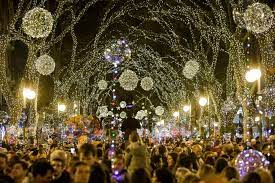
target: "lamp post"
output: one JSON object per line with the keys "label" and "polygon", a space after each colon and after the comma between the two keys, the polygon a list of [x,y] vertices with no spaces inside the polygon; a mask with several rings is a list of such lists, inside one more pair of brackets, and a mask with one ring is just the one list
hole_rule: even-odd
{"label": "lamp post", "polygon": [[[27,105],[26,107],[26,102],[27,100],[31,100],[35,99],[37,94],[36,93],[36,92],[29,88],[23,88],[23,105],[26,110]],[[23,140],[25,144],[26,136],[26,123],[30,120],[31,110],[30,112],[31,108],[28,104],[27,113],[28,111],[27,117],[28,115],[27,122],[26,120],[23,124]],[[37,105],[35,105],[35,110],[37,110]],[[37,104],[37,101],[36,102]]]}
{"label": "lamp post", "polygon": [[[205,107],[208,103],[208,99],[205,97],[200,97],[199,101],[199,105],[202,107]],[[199,122],[199,128],[201,135],[203,135],[202,132],[201,126]],[[209,124],[208,123],[209,126],[209,136],[210,134],[210,123],[208,120]]]}
{"label": "lamp post", "polygon": [[189,121],[190,119],[189,124],[191,133],[192,135],[192,122],[191,118],[192,116],[191,109],[191,105],[185,105],[183,106],[183,110],[185,113],[189,112],[189,119],[190,117]]}

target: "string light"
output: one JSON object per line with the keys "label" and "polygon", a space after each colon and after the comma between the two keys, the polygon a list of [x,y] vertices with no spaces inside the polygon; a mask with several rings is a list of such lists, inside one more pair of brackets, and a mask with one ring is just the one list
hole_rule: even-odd
{"label": "string light", "polygon": [[140,84],[143,90],[144,89],[146,91],[148,91],[152,89],[154,84],[154,82],[152,78],[150,77],[146,77],[141,80],[141,84]]}
{"label": "string light", "polygon": [[54,71],[55,67],[55,63],[52,57],[46,54],[41,56],[35,61],[35,65],[38,72],[43,75],[48,75],[52,73]]}
{"label": "string light", "polygon": [[119,78],[119,82],[121,86],[124,90],[130,91],[134,90],[137,86],[139,80],[138,77],[134,71],[127,69],[121,74],[121,76]]}

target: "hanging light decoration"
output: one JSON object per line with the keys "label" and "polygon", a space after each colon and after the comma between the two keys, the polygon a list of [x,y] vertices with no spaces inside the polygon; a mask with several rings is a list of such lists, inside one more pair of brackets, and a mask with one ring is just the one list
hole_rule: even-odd
{"label": "hanging light decoration", "polygon": [[164,114],[164,108],[161,106],[157,106],[155,109],[155,111],[156,115],[160,116]]}
{"label": "hanging light decoration", "polygon": [[45,54],[41,56],[35,61],[35,66],[37,71],[41,74],[44,75],[48,75],[52,73],[54,71],[55,67],[55,63],[52,57],[46,54]]}
{"label": "hanging light decoration", "polygon": [[100,80],[98,83],[98,87],[100,90],[104,90],[107,89],[108,85],[108,83],[104,80]]}
{"label": "hanging light decoration", "polygon": [[185,66],[183,70],[183,74],[186,78],[191,79],[196,75],[199,70],[200,65],[199,64],[198,62],[194,60],[192,60],[188,61],[185,65]]}
{"label": "hanging light decoration", "polygon": [[42,38],[46,37],[51,33],[53,25],[54,20],[50,12],[42,8],[34,8],[26,13],[23,19],[22,24],[23,31],[28,35],[32,37],[33,38]]}
{"label": "hanging light decoration", "polygon": [[273,24],[274,16],[272,10],[268,5],[260,3],[253,3],[252,5],[248,6],[247,10],[244,13],[244,20],[246,25],[246,29],[255,33],[262,33],[270,29]]}
{"label": "hanging light decoration", "polygon": [[106,48],[104,54],[105,59],[108,61],[118,64],[122,63],[121,62],[129,60],[131,57],[131,49],[129,48],[128,41],[126,39],[122,38],[118,40],[111,43],[110,47]]}
{"label": "hanging light decoration", "polygon": [[141,111],[138,111],[135,117],[135,119],[140,120],[142,120],[146,115],[145,111],[143,110],[139,110]]}
{"label": "hanging light decoration", "polygon": [[100,106],[97,111],[97,114],[98,112],[100,116],[106,117],[108,113],[108,109],[107,106]]}
{"label": "hanging light decoration", "polygon": [[125,119],[127,117],[127,113],[123,111],[120,113],[120,118]]}
{"label": "hanging light decoration", "polygon": [[135,72],[131,70],[128,70],[128,69],[124,71],[119,78],[119,81],[120,85],[124,90],[131,91],[135,89],[137,85],[139,80]]}
{"label": "hanging light decoration", "polygon": [[143,90],[148,91],[152,89],[154,85],[154,82],[152,78],[150,77],[146,77],[142,79],[141,82],[141,86]]}
{"label": "hanging light decoration", "polygon": [[120,107],[123,108],[124,108],[128,105],[127,104],[125,101],[121,101],[120,103]]}

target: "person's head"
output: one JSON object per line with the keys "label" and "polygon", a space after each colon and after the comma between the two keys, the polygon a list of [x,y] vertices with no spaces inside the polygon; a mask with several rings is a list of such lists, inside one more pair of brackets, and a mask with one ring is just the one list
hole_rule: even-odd
{"label": "person's head", "polygon": [[259,169],[258,168],[256,172],[260,175],[261,179],[261,183],[273,183],[273,178],[270,172],[262,168]]}
{"label": "person's head", "polygon": [[108,179],[109,177],[104,170],[99,164],[94,164],[93,166],[92,164],[90,177],[89,179],[89,183],[105,183],[109,182]]}
{"label": "person's head", "polygon": [[35,183],[47,183],[51,182],[54,169],[53,168],[50,163],[49,163],[45,161],[35,161],[32,165],[30,171],[32,173],[34,180]]}
{"label": "person's head", "polygon": [[246,175],[245,176],[243,179],[243,183],[261,183],[261,178],[259,174],[255,172],[250,172],[252,173],[249,173]]}
{"label": "person's head", "polygon": [[0,153],[0,171],[4,170],[7,166],[7,161],[8,159],[6,154],[2,153]]}
{"label": "person's head", "polygon": [[200,178],[195,174],[193,173],[189,173],[188,175],[187,173],[183,179],[183,183],[199,183],[200,182]]}
{"label": "person's head", "polygon": [[66,167],[67,153],[62,150],[55,150],[51,153],[50,158],[50,162],[54,170],[54,179],[58,179],[62,174],[64,170]]}
{"label": "person's head", "polygon": [[177,159],[178,156],[177,153],[169,153],[167,159],[169,169],[170,168],[175,166]]}
{"label": "person's head", "polygon": [[135,143],[133,142],[138,142],[139,140],[139,136],[137,132],[136,131],[132,131],[129,137],[130,141],[130,142]]}
{"label": "person's head", "polygon": [[82,161],[86,163],[90,166],[94,164],[96,160],[96,150],[93,144],[85,143],[80,147],[79,151],[79,155],[80,161]]}
{"label": "person's head", "polygon": [[141,168],[136,170],[132,173],[131,178],[131,183],[151,183],[151,180],[149,175],[146,171],[145,169]]}
{"label": "person's head", "polygon": [[262,152],[264,155],[268,155],[266,154],[270,153],[271,146],[268,144],[264,144],[262,148]]}
{"label": "person's head", "polygon": [[157,169],[154,174],[152,181],[154,183],[173,183],[173,176],[171,172],[169,170],[165,168],[159,168],[161,169]]}
{"label": "person's head", "polygon": [[223,158],[219,158],[216,162],[215,167],[215,173],[219,174],[220,173],[224,170],[223,169],[227,167],[228,165],[228,164],[227,160]]}
{"label": "person's head", "polygon": [[198,171],[197,174],[199,177],[203,179],[204,178],[213,174],[214,174],[215,170],[214,172],[214,167],[210,165],[206,164],[205,164],[201,166],[200,166]]}
{"label": "person's head", "polygon": [[90,174],[90,170],[91,170],[89,165],[84,162],[78,162],[74,164],[73,169],[73,177],[74,183],[87,183],[89,182]]}
{"label": "person's head", "polygon": [[13,163],[11,171],[11,177],[16,180],[19,179],[21,179],[25,177],[28,171],[28,163],[27,163],[24,161],[17,161]]}
{"label": "person's head", "polygon": [[125,164],[123,155],[117,155],[114,160],[113,165],[113,171],[118,171],[118,172],[122,171],[125,167]]}
{"label": "person's head", "polygon": [[203,183],[228,183],[227,179],[222,176],[223,175],[217,175],[213,174],[210,176],[206,177],[203,181]]}
{"label": "person's head", "polygon": [[197,144],[196,144],[192,146],[192,153],[193,151],[198,158],[201,157],[202,153],[202,149],[201,145]]}
{"label": "person's head", "polygon": [[232,180],[230,179],[235,179],[239,180],[239,174],[236,168],[231,166],[227,166],[229,167],[224,168],[222,172],[223,176],[227,178],[228,181]]}
{"label": "person's head", "polygon": [[177,182],[183,182],[183,180],[186,174],[191,173],[189,169],[182,167],[178,167],[180,168],[177,168],[175,175]]}

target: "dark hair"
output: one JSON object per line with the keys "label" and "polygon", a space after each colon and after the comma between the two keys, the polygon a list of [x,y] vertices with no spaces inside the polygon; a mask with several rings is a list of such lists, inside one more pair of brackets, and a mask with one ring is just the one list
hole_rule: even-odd
{"label": "dark hair", "polygon": [[27,170],[28,168],[28,163],[24,161],[18,160],[20,161],[17,161],[13,162],[12,167],[16,165],[16,164],[20,164],[24,170]]}
{"label": "dark hair", "polygon": [[161,169],[157,169],[155,173],[156,173],[157,181],[160,183],[173,183],[173,176],[172,174],[168,169],[164,168],[159,168]]}
{"label": "dark hair", "polygon": [[261,183],[261,178],[259,174],[255,172],[252,172],[248,174],[243,178],[243,183]]}
{"label": "dark hair", "polygon": [[171,156],[174,162],[175,165],[177,160],[178,154],[173,152],[168,154],[170,156]]}
{"label": "dark hair", "polygon": [[97,156],[98,158],[102,158],[103,154],[103,150],[101,148],[97,148],[96,151]]}
{"label": "dark hair", "polygon": [[44,161],[38,160],[40,161],[35,161],[32,165],[30,169],[30,171],[35,178],[38,175],[45,176],[49,170],[53,172],[54,170],[50,163],[46,161]]}
{"label": "dark hair", "polygon": [[86,156],[91,155],[96,156],[96,150],[93,144],[85,143],[80,147],[79,152],[80,153],[82,153]]}
{"label": "dark hair", "polygon": [[223,158],[219,158],[216,163],[215,166],[215,173],[219,174],[220,173],[222,172],[224,168],[228,166],[228,164],[227,160]]}
{"label": "dark hair", "polygon": [[239,174],[236,168],[229,166],[225,168],[224,168],[222,172],[223,172],[224,176],[228,179],[227,180],[231,181],[229,180],[233,179],[239,179]]}
{"label": "dark hair", "polygon": [[8,159],[6,154],[2,153],[0,153],[0,157],[5,159],[7,162]]}
{"label": "dark hair", "polygon": [[132,173],[131,180],[130,182],[133,183],[151,183],[150,177],[146,171],[145,169],[141,168],[136,170]]}
{"label": "dark hair", "polygon": [[96,164],[91,167],[91,172],[89,180],[89,183],[106,183],[111,181],[108,181],[108,177],[106,173],[102,167],[98,164]]}

